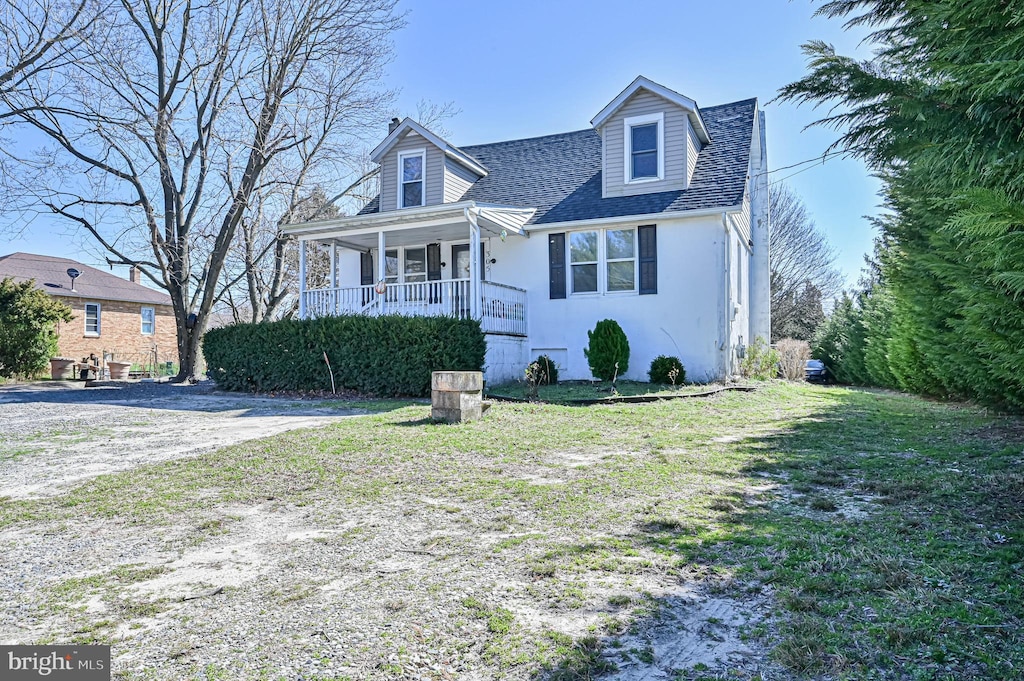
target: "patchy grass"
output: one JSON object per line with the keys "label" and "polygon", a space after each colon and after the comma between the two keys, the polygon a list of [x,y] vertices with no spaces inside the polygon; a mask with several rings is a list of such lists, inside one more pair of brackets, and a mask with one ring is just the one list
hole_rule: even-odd
{"label": "patchy grass", "polygon": [[[140,533],[172,527],[198,527],[203,538],[229,536],[235,525],[215,520],[225,508],[303,508],[311,524],[334,525],[375,513],[393,526],[418,517],[431,533],[402,542],[404,559],[424,561],[402,589],[379,601],[379,621],[361,623],[361,633],[380,643],[360,649],[335,640],[325,650],[344,648],[363,666],[356,678],[393,678],[425,669],[410,651],[418,642],[395,623],[418,622],[417,613],[440,611],[450,624],[419,627],[424,647],[452,644],[448,655],[468,674],[509,679],[590,679],[623,663],[661,666],[663,646],[642,637],[673,608],[663,593],[673,585],[689,585],[698,596],[739,602],[772,600],[774,616],[740,633],[756,652],[752,661],[695,660],[672,669],[676,678],[1013,679],[1024,666],[1024,433],[1015,419],[889,393],[771,382],[755,393],[724,393],[710,399],[580,408],[533,404],[497,404],[481,423],[433,425],[426,405],[389,404],[385,411],[318,430],[292,433],[194,458],[97,478],[59,497],[36,501],[0,500],[0,526],[114,519]],[[141,580],[145,566],[53,586],[77,598],[106,593],[107,585]],[[317,589],[281,586],[267,595],[276,608],[328,608]],[[377,521],[360,524],[334,539],[372,568],[378,556],[358,553],[383,531]],[[379,570],[359,585],[360,600],[372,604],[374,584],[402,575],[400,566]],[[222,668],[199,655],[181,678],[220,678]],[[701,628],[711,643],[729,635],[731,624],[710,616]],[[114,625],[73,619],[86,636],[100,641]],[[155,602],[110,607],[104,618],[131,618]],[[250,678],[228,663],[223,678]]]}
{"label": "patchy grass", "polygon": [[[564,381],[554,385],[538,386],[538,400],[542,402],[561,403],[577,400],[592,400],[609,398],[615,396],[633,396],[656,395],[666,396],[704,392],[717,386],[711,385],[687,384],[676,386],[663,385],[636,381],[620,380],[613,387],[612,383],[597,381]],[[514,382],[488,387],[487,393],[496,397],[507,397],[515,399],[525,399],[529,398],[527,386],[522,382]]]}

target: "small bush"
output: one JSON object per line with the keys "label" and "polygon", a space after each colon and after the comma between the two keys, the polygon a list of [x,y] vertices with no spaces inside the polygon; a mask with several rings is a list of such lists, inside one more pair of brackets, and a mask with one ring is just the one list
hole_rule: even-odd
{"label": "small bush", "polygon": [[783,378],[794,381],[806,379],[806,361],[811,357],[809,342],[787,338],[777,341],[776,348],[779,354],[779,371]]}
{"label": "small bush", "polygon": [[747,347],[745,355],[740,364],[740,373],[744,378],[756,380],[769,380],[778,376],[779,352],[769,347],[764,338],[758,337]]}
{"label": "small bush", "polygon": [[670,384],[674,386],[681,384],[685,381],[685,370],[679,358],[672,356],[666,356],[662,355],[655,358],[651,364],[648,373],[649,379],[651,383],[660,384]]}
{"label": "small bush", "polygon": [[352,315],[303,320],[287,320],[258,324],[238,324],[210,330],[203,337],[203,350],[210,376],[222,389],[259,392],[329,390],[333,387],[323,353],[328,357],[337,387],[380,396],[429,396],[432,370],[478,371],[482,369],[486,347],[484,336],[477,321],[438,317],[408,317],[396,315],[376,317]]}
{"label": "small bush", "polygon": [[588,331],[589,346],[584,350],[590,368],[594,376],[603,381],[614,381],[628,370],[628,363],[630,351],[627,337],[617,322],[607,319],[598,322],[593,331]]}
{"label": "small bush", "polygon": [[42,373],[48,368],[48,360],[56,354],[58,346],[57,323],[69,322],[73,319],[72,309],[62,302],[35,288],[34,281],[16,282],[9,277],[0,281],[0,378],[33,377]]}
{"label": "small bush", "polygon": [[546,355],[539,355],[536,359],[530,366],[536,365],[536,379],[537,385],[557,385],[559,373],[558,366]]}

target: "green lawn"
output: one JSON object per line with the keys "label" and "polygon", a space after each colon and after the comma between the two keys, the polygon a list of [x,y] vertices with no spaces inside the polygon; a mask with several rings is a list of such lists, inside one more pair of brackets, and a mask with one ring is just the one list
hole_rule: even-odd
{"label": "green lawn", "polygon": [[[963,405],[947,405],[889,393],[773,382],[754,393],[732,392],[705,399],[580,407],[497,403],[482,422],[449,426],[430,423],[428,405],[409,405],[314,431],[297,432],[187,460],[102,477],[52,501],[0,501],[0,526],[57,527],[77,519],[113,520],[144,534],[209,523],[220,514],[271,503],[304,510],[314,527],[355,524],[325,546],[372,566],[382,532],[422,527],[399,544],[418,568],[396,575],[382,569],[360,587],[366,593],[398,594],[383,602],[359,627],[376,643],[363,648],[331,630],[332,647],[348,650],[359,670],[351,678],[445,677],[421,663],[430,650],[450,646],[463,671],[486,679],[588,679],[619,665],[660,665],[662,647],[637,643],[675,607],[665,594],[682,584],[699,596],[758,609],[763,617],[735,627],[713,616],[690,630],[717,640],[736,636],[755,652],[747,664],[672,661],[675,679],[1020,679],[1024,651],[1024,423]],[[275,655],[288,651],[264,640],[246,655],[273,669]],[[92,629],[80,616],[66,625],[102,641],[118,622]],[[251,678],[227,656],[225,678]],[[216,537],[231,536],[234,516],[224,515]],[[299,595],[308,601],[319,592],[315,578]],[[197,679],[202,661],[177,673]],[[317,613],[343,606],[316,602]]]}

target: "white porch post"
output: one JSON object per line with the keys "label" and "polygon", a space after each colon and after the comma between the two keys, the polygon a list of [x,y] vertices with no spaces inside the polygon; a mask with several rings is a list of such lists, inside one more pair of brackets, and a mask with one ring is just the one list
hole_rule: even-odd
{"label": "white porch post", "polygon": [[[381,230],[378,234],[378,282],[384,281],[386,277],[386,255],[385,232]],[[379,314],[383,315],[386,310],[386,294],[378,294],[378,306]]]}
{"label": "white porch post", "polygon": [[482,304],[481,297],[482,289],[480,282],[481,263],[480,258],[480,231],[476,216],[471,209],[467,213],[470,225],[470,247],[469,251],[470,265],[470,308],[471,318],[480,319]]}
{"label": "white porch post", "polygon": [[338,285],[337,270],[337,252],[336,243],[332,240],[330,247],[330,258],[329,285],[331,289],[330,297],[332,314],[336,315],[338,311],[337,308]]}
{"label": "white porch post", "polygon": [[306,268],[307,270],[307,243],[305,239],[300,239],[299,244],[299,284],[300,288],[299,297],[299,315],[300,319],[305,319],[307,315],[306,295],[307,285]]}

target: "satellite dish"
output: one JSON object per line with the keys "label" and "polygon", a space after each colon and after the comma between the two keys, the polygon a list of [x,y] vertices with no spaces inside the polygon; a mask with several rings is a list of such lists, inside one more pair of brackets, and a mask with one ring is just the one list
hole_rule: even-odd
{"label": "satellite dish", "polygon": [[74,291],[74,283],[75,279],[81,275],[80,271],[75,268],[69,268],[65,271],[71,280],[71,290]]}

